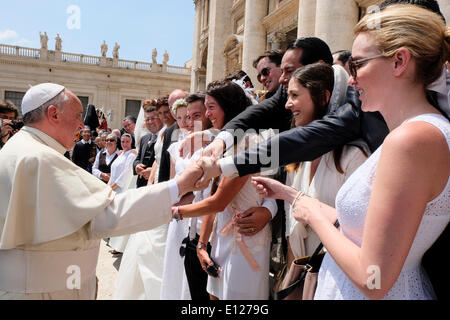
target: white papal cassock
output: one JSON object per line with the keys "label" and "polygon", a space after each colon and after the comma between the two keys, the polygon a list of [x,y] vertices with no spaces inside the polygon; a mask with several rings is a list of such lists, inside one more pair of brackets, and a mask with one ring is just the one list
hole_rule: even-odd
{"label": "white papal cassock", "polygon": [[108,186],[64,157],[65,148],[54,139],[37,129],[25,127],[7,142],[0,152],[0,299],[96,299],[96,269],[100,239],[104,237],[124,235],[150,229],[168,223],[171,218],[171,205],[179,201],[177,184],[173,180],[148,187],[134,189],[118,195]]}

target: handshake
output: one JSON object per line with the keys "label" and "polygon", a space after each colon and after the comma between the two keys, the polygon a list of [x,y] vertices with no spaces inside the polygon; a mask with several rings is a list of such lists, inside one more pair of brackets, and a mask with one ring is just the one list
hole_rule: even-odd
{"label": "handshake", "polygon": [[[212,142],[204,149],[202,151],[199,158],[193,161],[176,180],[179,190],[179,194],[182,195],[195,190],[203,190],[207,188],[212,179],[222,174],[218,160],[223,153],[225,146],[223,140],[217,139]],[[190,150],[195,150],[194,145],[194,141],[197,140],[202,132],[198,132],[190,135],[181,143],[179,151],[181,156],[184,157],[194,154]]]}

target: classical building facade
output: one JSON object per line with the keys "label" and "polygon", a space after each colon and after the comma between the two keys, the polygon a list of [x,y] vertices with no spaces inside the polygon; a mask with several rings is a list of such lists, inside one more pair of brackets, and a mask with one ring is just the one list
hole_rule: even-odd
{"label": "classical building facade", "polygon": [[[240,69],[248,73],[257,88],[261,88],[256,79],[256,71],[252,65],[253,60],[267,49],[285,49],[289,42],[303,36],[317,36],[328,43],[332,51],[351,49],[353,38],[353,28],[370,6],[379,4],[383,0],[194,0],[195,9],[194,47],[192,60],[191,91],[204,89],[206,84],[213,80],[217,80]],[[447,21],[450,21],[450,0],[437,0]]]}
{"label": "classical building facade", "polygon": [[120,46],[116,43],[112,51],[112,58],[107,57],[107,46],[104,42],[101,47],[101,56],[92,56],[63,52],[60,37],[56,37],[55,50],[49,50],[47,45],[48,37],[45,32],[41,37],[41,48],[37,49],[6,45],[0,44],[0,98],[11,100],[16,106],[20,107],[23,96],[29,86],[44,82],[53,82],[66,86],[78,96],[86,109],[87,104],[92,104],[104,110],[109,119],[108,124],[110,128],[121,128],[124,115],[132,115],[137,116],[142,101],[148,98],[155,98],[169,94],[172,90],[179,88],[189,91],[190,87],[190,68],[173,66],[168,65],[169,56],[167,52],[163,53],[163,63],[157,63],[157,53],[154,49],[151,63],[118,59]]}

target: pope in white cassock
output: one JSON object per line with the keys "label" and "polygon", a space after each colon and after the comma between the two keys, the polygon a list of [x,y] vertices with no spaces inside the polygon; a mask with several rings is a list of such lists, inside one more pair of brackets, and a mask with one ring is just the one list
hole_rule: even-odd
{"label": "pope in white cassock", "polygon": [[170,181],[117,194],[100,180],[74,164],[62,154],[73,148],[76,135],[83,127],[81,102],[74,94],[60,85],[45,83],[30,88],[23,97],[22,110],[25,126],[7,142],[0,152],[0,299],[95,299],[97,286],[96,271],[100,238],[133,233],[154,228],[167,223],[172,219],[171,207],[184,194],[192,190],[195,182],[201,175],[201,169],[194,164],[179,177]]}

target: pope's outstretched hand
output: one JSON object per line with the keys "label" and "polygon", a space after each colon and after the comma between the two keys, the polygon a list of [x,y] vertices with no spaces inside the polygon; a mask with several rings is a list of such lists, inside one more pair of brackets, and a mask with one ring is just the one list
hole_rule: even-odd
{"label": "pope's outstretched hand", "polygon": [[192,162],[183,172],[177,179],[176,177],[176,182],[178,186],[179,194],[180,196],[185,194],[191,191],[195,190],[195,186],[197,181],[202,177],[203,171],[201,167],[194,162]]}
{"label": "pope's outstretched hand", "polygon": [[207,188],[211,180],[216,177],[221,175],[221,169],[215,157],[206,157],[204,156],[199,159],[195,162],[197,166],[201,168],[203,172],[203,174],[196,184],[195,187],[196,190],[203,190]]}

